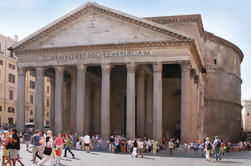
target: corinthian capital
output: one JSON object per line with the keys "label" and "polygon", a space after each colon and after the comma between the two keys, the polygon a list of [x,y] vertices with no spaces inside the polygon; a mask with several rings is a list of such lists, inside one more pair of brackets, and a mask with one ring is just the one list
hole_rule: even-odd
{"label": "corinthian capital", "polygon": [[154,63],[153,66],[153,71],[156,72],[162,72],[163,68],[163,67],[162,63],[156,62],[158,63]]}
{"label": "corinthian capital", "polygon": [[18,75],[20,76],[24,76],[26,72],[25,68],[24,68],[20,66],[17,67]]}
{"label": "corinthian capital", "polygon": [[55,69],[56,73],[63,73],[64,71],[64,67],[62,66],[56,66]]}
{"label": "corinthian capital", "polygon": [[85,73],[87,68],[87,66],[83,64],[81,64],[77,66],[77,71],[81,73]]}
{"label": "corinthian capital", "polygon": [[128,63],[126,64],[127,70],[127,72],[130,73],[135,73],[136,69],[136,64],[134,63]]}
{"label": "corinthian capital", "polygon": [[184,61],[186,60],[182,61],[179,61],[179,63],[181,67],[182,71],[187,71],[191,69],[191,62],[189,61]]}
{"label": "corinthian capital", "polygon": [[44,74],[44,68],[42,67],[36,67],[35,70],[36,71],[36,75],[41,76],[45,75]]}
{"label": "corinthian capital", "polygon": [[109,64],[103,64],[101,65],[102,73],[110,73],[112,66]]}

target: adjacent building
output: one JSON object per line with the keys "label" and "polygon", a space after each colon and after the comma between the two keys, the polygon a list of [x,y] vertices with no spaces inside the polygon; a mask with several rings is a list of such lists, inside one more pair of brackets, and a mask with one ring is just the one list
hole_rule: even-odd
{"label": "adjacent building", "polygon": [[35,96],[36,103],[34,120],[36,129],[43,129],[44,102],[46,97],[42,87],[45,87],[44,77],[50,77],[51,94],[50,103],[50,123],[55,133],[66,132],[77,133],[81,135],[86,131],[92,134],[100,133],[105,140],[112,134],[124,134],[129,138],[136,136],[140,137],[149,136],[161,141],[161,136],[180,137],[183,142],[189,142],[199,138],[211,137],[212,139],[217,135],[224,140],[237,140],[241,130],[241,80],[240,66],[244,56],[242,52],[237,46],[230,42],[204,30],[201,15],[167,16],[161,17],[141,18],[102,6],[96,3],[87,3],[32,34],[12,47],[18,59],[18,93],[17,102],[18,108],[17,115],[19,132],[24,130],[25,118],[25,88],[27,75],[30,71],[36,75]]}
{"label": "adjacent building", "polygon": [[[16,125],[16,119],[17,107],[16,103],[17,97],[17,84],[18,80],[17,69],[17,59],[15,55],[7,49],[17,42],[17,35],[14,40],[9,37],[6,37],[0,34],[0,92],[0,118],[1,126],[4,126],[8,124]],[[26,75],[25,100],[25,123],[33,123],[34,119],[34,115],[35,93],[35,74],[30,72]],[[45,99],[44,100],[45,103],[44,108],[44,124],[49,124],[49,110],[50,86],[48,78],[44,78],[45,85],[44,90]]]}
{"label": "adjacent building", "polygon": [[244,100],[243,102],[242,117],[242,125],[243,131],[248,133],[249,132],[250,134],[251,130],[251,100]]}

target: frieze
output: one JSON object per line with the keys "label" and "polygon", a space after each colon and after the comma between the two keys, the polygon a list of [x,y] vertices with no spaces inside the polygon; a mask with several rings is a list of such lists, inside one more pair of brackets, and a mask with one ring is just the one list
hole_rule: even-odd
{"label": "frieze", "polygon": [[144,57],[151,56],[151,54],[150,50],[136,50],[138,51],[132,50],[128,50],[124,51],[104,51],[88,52],[72,54],[66,54],[48,55],[43,55],[43,62],[56,61],[61,62],[59,61],[77,60],[82,60],[86,58],[97,59],[107,59],[113,57]]}

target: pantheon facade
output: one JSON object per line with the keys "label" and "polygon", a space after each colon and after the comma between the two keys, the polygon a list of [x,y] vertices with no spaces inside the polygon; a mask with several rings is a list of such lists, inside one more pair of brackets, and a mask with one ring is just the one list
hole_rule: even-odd
{"label": "pantheon facade", "polygon": [[25,124],[24,117],[25,75],[27,71],[36,71],[35,128],[43,130],[43,77],[49,77],[51,82],[50,126],[55,133],[64,132],[82,134],[87,130],[90,134],[99,133],[105,139],[114,134],[123,134],[130,138],[135,136],[140,137],[148,136],[160,140],[162,136],[175,137],[180,137],[182,141],[187,142],[199,138],[212,137],[217,135],[224,139],[235,139],[241,128],[241,88],[240,65],[244,56],[239,48],[230,42],[205,31],[202,24],[201,15],[168,16],[162,17],[141,18],[102,6],[96,3],[87,3],[44,27],[16,44],[11,48],[17,57],[18,69],[17,129],[23,132]]}

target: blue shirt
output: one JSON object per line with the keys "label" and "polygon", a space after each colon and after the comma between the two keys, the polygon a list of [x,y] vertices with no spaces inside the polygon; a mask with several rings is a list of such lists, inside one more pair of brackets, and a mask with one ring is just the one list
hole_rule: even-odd
{"label": "blue shirt", "polygon": [[35,134],[32,139],[32,144],[35,146],[40,146],[40,143],[39,142],[41,138],[38,134]]}
{"label": "blue shirt", "polygon": [[30,139],[31,135],[29,133],[25,133],[24,136],[24,140],[26,141],[30,141]]}

